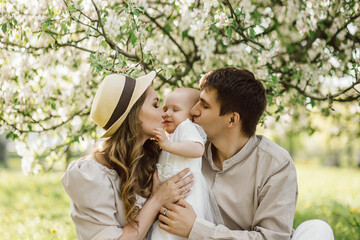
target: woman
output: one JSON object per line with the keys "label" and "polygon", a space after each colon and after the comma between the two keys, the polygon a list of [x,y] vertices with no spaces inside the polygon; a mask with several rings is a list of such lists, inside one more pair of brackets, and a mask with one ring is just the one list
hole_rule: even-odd
{"label": "woman", "polygon": [[162,205],[184,199],[188,194],[193,183],[191,174],[182,179],[190,171],[186,169],[164,183],[160,184],[155,169],[159,151],[157,144],[150,139],[154,137],[153,129],[161,127],[163,111],[158,107],[158,97],[155,91],[150,85],[156,74],[152,72],[135,80],[126,76],[114,74],[106,77],[100,85],[94,99],[90,115],[96,124],[107,131],[102,137],[108,137],[98,149],[83,159],[72,162],[68,167],[62,179],[64,187],[71,200],[71,215],[76,228],[78,239],[143,239],[157,215]]}

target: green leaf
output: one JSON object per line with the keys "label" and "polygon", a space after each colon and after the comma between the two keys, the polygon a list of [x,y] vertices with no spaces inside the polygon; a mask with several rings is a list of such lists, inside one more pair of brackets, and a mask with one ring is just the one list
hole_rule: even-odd
{"label": "green leaf", "polygon": [[290,44],[286,46],[286,51],[289,55],[290,54],[294,53],[295,49],[294,45],[292,44]]}
{"label": "green leaf", "polygon": [[315,33],[313,30],[310,30],[309,33],[311,39],[314,39]]}
{"label": "green leaf", "polygon": [[230,39],[232,36],[232,29],[233,28],[229,27],[227,29],[227,34]]}
{"label": "green leaf", "polygon": [[188,32],[189,30],[188,29],[182,32],[182,40],[183,40],[188,36]]}
{"label": "green leaf", "polygon": [[48,29],[48,25],[45,23],[43,23],[42,26],[42,31],[44,32]]}
{"label": "green leaf", "polygon": [[11,132],[10,132],[6,135],[6,139],[8,139],[12,137],[13,133]]}
{"label": "green leaf", "polygon": [[115,8],[115,11],[118,12],[125,10],[127,8],[120,6],[119,6]]}
{"label": "green leaf", "polygon": [[136,26],[137,27],[135,23],[132,23],[131,25],[133,30],[136,30]]}
{"label": "green leaf", "polygon": [[19,137],[18,136],[18,135],[12,132],[10,132],[6,135],[6,139],[12,138],[10,139],[14,140]]}
{"label": "green leaf", "polygon": [[70,13],[76,12],[77,10],[73,5],[69,5],[67,9]]}
{"label": "green leaf", "polygon": [[51,108],[55,110],[56,110],[56,104],[55,103],[51,103]]}
{"label": "green leaf", "polygon": [[2,25],[2,30],[4,34],[6,33],[7,29],[7,24],[5,23],[3,24]]}
{"label": "green leaf", "polygon": [[310,103],[313,108],[315,106],[315,102],[314,99],[312,99],[311,98]]}
{"label": "green leaf", "polygon": [[137,40],[137,38],[133,32],[132,33],[131,31],[130,36],[131,34],[130,41],[134,46]]}
{"label": "green leaf", "polygon": [[322,29],[320,30],[324,30],[325,29],[325,25],[321,22],[320,21],[317,25]]}
{"label": "green leaf", "polygon": [[256,36],[256,34],[253,28],[250,28],[250,36],[251,38],[255,38]]}
{"label": "green leaf", "polygon": [[171,32],[171,28],[170,24],[166,24],[165,27],[166,32],[170,33]]}
{"label": "green leaf", "polygon": [[14,18],[12,18],[13,24],[15,26],[19,25],[18,24],[18,21]]}
{"label": "green leaf", "polygon": [[92,52],[89,57],[89,60],[95,60],[95,56]]}
{"label": "green leaf", "polygon": [[275,113],[279,113],[283,111],[284,109],[284,107],[283,106],[279,106],[279,107],[275,112]]}
{"label": "green leaf", "polygon": [[103,25],[106,25],[107,19],[106,17],[103,17],[101,22],[102,22]]}
{"label": "green leaf", "polygon": [[128,28],[129,26],[129,22],[127,21],[126,20],[124,24],[121,28],[121,32],[125,32]]}
{"label": "green leaf", "polygon": [[62,22],[61,25],[61,32],[64,32],[65,33],[67,29],[67,25],[66,22]]}
{"label": "green leaf", "polygon": [[218,27],[217,29],[216,24],[215,26],[214,24],[210,26],[210,29],[214,31],[214,32],[218,32]]}
{"label": "green leaf", "polygon": [[104,49],[106,50],[108,46],[108,43],[104,40],[103,40],[100,45],[103,46]]}
{"label": "green leaf", "polygon": [[89,38],[91,31],[91,29],[89,28],[88,27],[85,33],[87,38],[88,36]]}

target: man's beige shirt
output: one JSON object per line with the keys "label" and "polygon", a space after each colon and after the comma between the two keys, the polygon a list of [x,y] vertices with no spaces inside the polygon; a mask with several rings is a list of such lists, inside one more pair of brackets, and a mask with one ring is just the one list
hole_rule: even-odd
{"label": "man's beige shirt", "polygon": [[189,235],[189,239],[241,239],[246,240],[255,239],[259,240],[263,239],[270,240],[289,240],[291,236],[294,216],[298,192],[296,170],[291,157],[287,151],[265,137],[260,135],[254,135],[248,141],[244,147],[236,154],[223,162],[223,171],[215,166],[212,159],[212,144],[209,145],[203,158],[203,163],[202,170],[207,182],[215,197],[219,206],[224,221],[224,225],[215,225],[205,220],[197,218]]}

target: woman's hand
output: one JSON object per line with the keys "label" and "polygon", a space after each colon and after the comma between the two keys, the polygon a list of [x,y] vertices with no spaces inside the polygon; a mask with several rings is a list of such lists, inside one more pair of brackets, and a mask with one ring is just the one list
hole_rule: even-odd
{"label": "woman's hand", "polygon": [[180,200],[180,199],[184,199],[190,194],[191,188],[194,184],[193,179],[193,174],[189,174],[187,177],[183,177],[191,171],[187,168],[177,174],[161,184],[156,171],[153,176],[153,185],[151,197],[155,198],[159,204],[159,208],[167,203],[174,203]]}

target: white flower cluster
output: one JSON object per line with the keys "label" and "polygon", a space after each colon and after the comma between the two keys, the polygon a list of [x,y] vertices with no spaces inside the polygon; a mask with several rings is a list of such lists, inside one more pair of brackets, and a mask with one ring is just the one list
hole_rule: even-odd
{"label": "white flower cluster", "polygon": [[128,20],[130,17],[129,15],[124,13],[119,16],[119,14],[115,11],[111,9],[107,10],[108,14],[107,18],[106,16],[107,21],[104,27],[110,38],[115,39],[120,34],[121,28]]}

